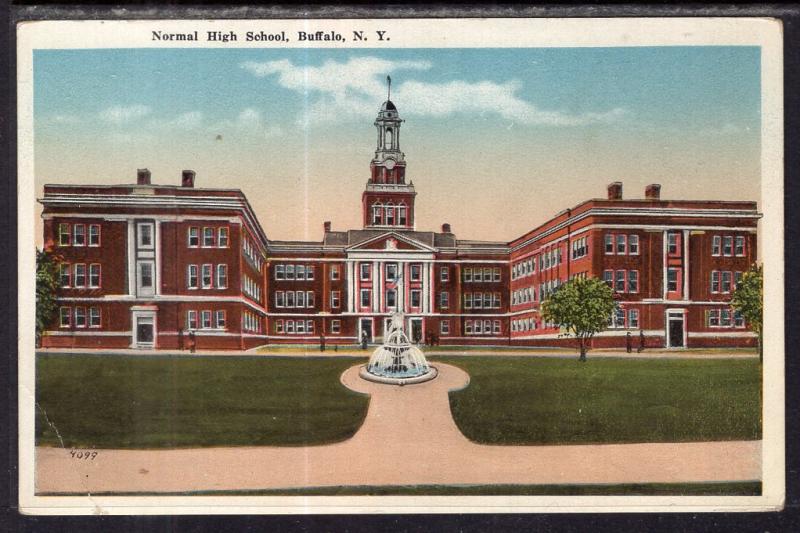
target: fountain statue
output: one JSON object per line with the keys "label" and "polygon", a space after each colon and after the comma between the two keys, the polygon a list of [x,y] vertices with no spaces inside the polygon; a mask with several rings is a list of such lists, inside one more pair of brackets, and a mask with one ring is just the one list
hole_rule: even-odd
{"label": "fountain statue", "polygon": [[424,382],[435,378],[437,374],[436,368],[429,365],[422,351],[417,347],[411,344],[403,329],[404,318],[402,313],[393,313],[384,336],[384,343],[374,351],[367,365],[361,369],[360,376],[364,379],[377,382],[401,385]]}

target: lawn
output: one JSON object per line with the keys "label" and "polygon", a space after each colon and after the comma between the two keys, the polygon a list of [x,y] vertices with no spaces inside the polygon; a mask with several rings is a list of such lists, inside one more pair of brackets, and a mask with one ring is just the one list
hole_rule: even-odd
{"label": "lawn", "polygon": [[355,363],[352,358],[195,357],[80,355],[37,355],[37,398],[36,439],[38,445],[63,445],[69,447],[102,448],[154,448],[261,445],[313,445],[345,440],[356,432],[366,415],[368,398],[347,389],[338,382],[340,374]]}
{"label": "lawn", "polygon": [[749,440],[761,438],[761,367],[757,359],[688,360],[590,359],[587,363],[580,363],[573,359],[506,357],[438,357],[430,359],[459,366],[470,374],[470,386],[450,394],[451,409],[458,427],[470,439],[481,444],[565,444]]}

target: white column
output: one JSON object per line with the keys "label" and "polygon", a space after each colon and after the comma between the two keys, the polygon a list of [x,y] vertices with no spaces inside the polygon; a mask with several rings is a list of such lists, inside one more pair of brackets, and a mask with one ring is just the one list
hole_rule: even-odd
{"label": "white column", "polygon": [[428,308],[430,313],[433,313],[435,309],[436,296],[435,291],[435,267],[434,263],[427,263],[428,268],[429,306]]}
{"label": "white column", "polygon": [[384,305],[384,288],[385,284],[384,279],[384,263],[377,263],[378,269],[375,274],[378,280],[378,288],[377,293],[375,296],[378,302],[377,311],[381,313]]}
{"label": "white column", "polygon": [[135,225],[133,219],[128,219],[127,236],[127,261],[128,283],[128,294],[135,297],[136,291],[135,249],[136,251],[135,242]]}
{"label": "white column", "polygon": [[429,288],[428,279],[428,271],[429,263],[422,263],[421,268],[421,309],[423,314],[428,313],[428,292]]}
{"label": "white column", "polygon": [[[161,221],[157,220],[155,221],[154,240],[154,277],[153,275],[154,291],[155,295],[160,295],[161,293],[160,286],[161,288]],[[215,273],[211,272],[213,276]]]}
{"label": "white column", "polygon": [[373,261],[372,266],[372,293],[373,291],[372,300],[372,311],[376,313],[379,309],[379,264],[377,261]]}
{"label": "white column", "polygon": [[405,308],[405,300],[404,296],[405,292],[405,264],[401,262],[398,262],[398,273],[400,277],[396,287],[397,295],[396,299],[397,303],[397,310],[400,312],[404,312]]}
{"label": "white column", "polygon": [[[683,230],[684,257],[683,266],[683,300],[690,300],[689,289],[689,244],[690,230]],[[685,322],[684,327],[684,332],[686,331],[687,327]]]}
{"label": "white column", "polygon": [[350,261],[347,261],[346,285],[348,298],[347,307],[347,312],[353,312],[355,308],[354,304],[354,300],[353,296],[355,288],[354,273],[354,262]]}
{"label": "white column", "polygon": [[668,232],[669,231],[665,230],[662,235],[663,243],[663,252],[662,250],[663,258],[662,287],[662,299],[666,299],[667,295],[667,290],[668,252],[667,254],[668,248]]}

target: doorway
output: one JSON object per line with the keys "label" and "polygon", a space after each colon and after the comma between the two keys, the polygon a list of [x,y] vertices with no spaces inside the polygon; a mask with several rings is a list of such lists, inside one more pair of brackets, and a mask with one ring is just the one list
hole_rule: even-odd
{"label": "doorway", "polygon": [[359,321],[359,334],[358,341],[360,342],[363,337],[363,334],[366,333],[367,339],[369,343],[374,342],[373,333],[373,318],[361,318]]}
{"label": "doorway", "polygon": [[133,323],[133,347],[144,349],[151,349],[155,347],[156,327],[156,318],[154,312],[143,312],[134,312],[132,319]]}
{"label": "doorway", "polygon": [[667,347],[672,348],[681,348],[685,347],[685,338],[684,315],[683,311],[674,312],[670,311],[667,316]]}
{"label": "doorway", "polygon": [[423,335],[422,318],[409,318],[409,324],[410,340],[415,344],[419,344],[423,339]]}

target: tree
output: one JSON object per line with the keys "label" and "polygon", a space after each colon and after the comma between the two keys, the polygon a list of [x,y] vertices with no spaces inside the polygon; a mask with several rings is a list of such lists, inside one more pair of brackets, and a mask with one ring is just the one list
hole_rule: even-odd
{"label": "tree", "polygon": [[732,307],[742,315],[749,326],[758,336],[758,347],[760,359],[763,359],[763,277],[762,266],[754,264],[748,271],[743,274],[741,281],[736,287],[731,302]]}
{"label": "tree", "polygon": [[51,252],[43,251],[36,249],[36,344],[40,347],[41,340],[41,336],[53,319],[57,307],[56,294],[59,286],[58,271],[58,258],[54,256]]}
{"label": "tree", "polygon": [[612,289],[603,281],[596,278],[574,278],[561,286],[542,303],[542,316],[546,321],[555,323],[565,331],[567,335],[574,335],[577,339],[581,362],[585,362],[589,343],[594,335],[606,328],[609,318],[616,310],[617,305],[614,299]]}

